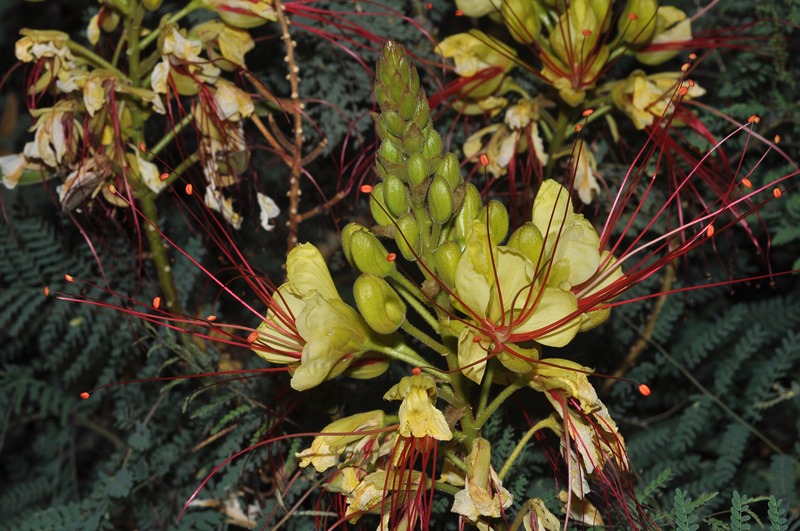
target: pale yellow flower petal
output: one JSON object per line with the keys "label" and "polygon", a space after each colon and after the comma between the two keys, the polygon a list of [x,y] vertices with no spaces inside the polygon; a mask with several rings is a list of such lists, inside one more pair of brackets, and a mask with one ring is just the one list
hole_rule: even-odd
{"label": "pale yellow flower petal", "polygon": [[22,154],[13,154],[11,155],[0,156],[0,175],[6,188],[11,189],[15,188],[24,170],[26,159]]}
{"label": "pale yellow flower petal", "polygon": [[276,218],[280,213],[280,209],[274,201],[273,199],[266,195],[259,192],[257,194],[257,200],[260,211],[260,223],[262,228],[267,231],[272,231],[276,225],[270,225],[270,220]]}

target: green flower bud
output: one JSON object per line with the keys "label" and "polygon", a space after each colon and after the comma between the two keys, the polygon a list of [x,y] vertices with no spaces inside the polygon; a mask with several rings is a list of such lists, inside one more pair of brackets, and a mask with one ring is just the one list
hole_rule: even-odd
{"label": "green flower bud", "polygon": [[442,143],[440,135],[431,126],[424,131],[424,144],[422,152],[431,165],[433,165],[433,160],[437,161],[437,166],[441,159]]}
{"label": "green flower bud", "polygon": [[501,18],[512,36],[516,41],[522,44],[529,44],[535,40],[539,35],[541,24],[535,3],[528,0],[507,0],[501,3],[500,10]]}
{"label": "green flower bud", "polygon": [[429,172],[429,165],[426,159],[422,155],[421,153],[412,154],[407,161],[406,166],[410,184],[415,187],[420,185],[427,177]]}
{"label": "green flower bud", "polygon": [[395,72],[389,85],[388,85],[390,100],[389,105],[394,109],[396,109],[404,93],[405,84],[399,71]]}
{"label": "green flower bud", "polygon": [[353,258],[350,242],[353,234],[360,231],[364,231],[369,232],[367,228],[355,222],[351,222],[344,227],[341,238],[342,244],[342,249],[346,259],[351,266],[355,268],[355,262]]}
{"label": "green flower bud", "polygon": [[423,92],[417,102],[417,106],[413,118],[414,123],[422,129],[424,130],[429,124],[430,120],[430,112],[429,103]]}
{"label": "green flower bud", "polygon": [[512,344],[507,344],[507,348],[510,348],[516,352],[516,354],[510,353],[504,350],[497,355],[497,358],[503,366],[514,373],[523,374],[530,372],[535,368],[540,352],[536,347],[530,349],[518,347]]}
{"label": "green flower bud", "polygon": [[362,273],[355,281],[353,291],[355,300],[360,313],[369,326],[377,333],[386,335],[395,332],[405,320],[406,306],[404,302],[393,288],[383,279],[373,275]]}
{"label": "green flower bud", "polygon": [[404,154],[401,147],[397,145],[391,140],[387,139],[382,142],[378,152],[378,155],[388,170],[395,166],[403,164],[405,159]]}
{"label": "green flower bud", "polygon": [[380,226],[388,226],[393,224],[384,200],[383,183],[377,183],[370,194],[369,205],[374,222]]}
{"label": "green flower bud", "polygon": [[442,162],[436,172],[436,176],[442,176],[448,183],[451,189],[455,190],[462,181],[462,177],[458,158],[451,152],[444,155]]}
{"label": "green flower bud", "polygon": [[389,253],[375,235],[365,229],[353,232],[349,239],[349,251],[352,256],[352,260],[356,268],[363,273],[369,273],[381,277],[385,277],[395,271],[396,267],[395,262],[387,259]]}
{"label": "green flower bud", "polygon": [[419,97],[419,90],[417,93],[409,92],[403,94],[399,100],[398,111],[401,117],[407,121],[412,119],[416,110]]}
{"label": "green flower bud", "polygon": [[538,228],[531,222],[527,222],[515,230],[512,234],[508,241],[507,246],[515,249],[531,260],[535,264],[537,263],[542,251],[544,244],[544,240],[542,235]]}
{"label": "green flower bud", "polygon": [[377,83],[376,82],[375,91],[376,100],[378,103],[382,110],[388,105],[389,101],[389,93],[388,88],[384,85]]}
{"label": "green flower bud", "polygon": [[482,204],[480,193],[472,183],[466,183],[464,200],[461,208],[456,215],[455,224],[455,240],[460,246],[464,247],[467,234],[471,229],[471,225],[481,208]]}
{"label": "green flower bud", "polygon": [[162,0],[142,0],[142,3],[147,10],[149,11],[153,11],[158,10],[162,3]]}
{"label": "green flower bud", "polygon": [[380,118],[388,132],[397,137],[400,137],[403,133],[406,123],[396,111],[386,111],[381,113]]}
{"label": "green flower bud", "polygon": [[405,215],[409,210],[408,190],[404,183],[398,177],[389,175],[384,182],[383,191],[383,196],[385,204],[393,216],[398,217]]}
{"label": "green flower bud", "polygon": [[445,178],[438,175],[433,179],[428,192],[428,204],[431,217],[436,223],[445,223],[451,216],[453,212],[453,191]]}
{"label": "green flower bud", "polygon": [[459,244],[454,241],[450,240],[439,246],[436,250],[434,255],[437,275],[440,280],[448,287],[452,289],[455,285],[455,278],[457,266],[462,256],[462,252]]}
{"label": "green flower bud", "polygon": [[421,244],[419,227],[415,218],[409,213],[397,220],[397,229],[395,232],[395,241],[401,253],[406,260],[415,261],[417,256],[421,251]]}
{"label": "green flower bud", "polygon": [[406,127],[403,133],[402,138],[403,147],[408,155],[422,152],[423,147],[424,137],[421,129],[414,123],[410,122]]}
{"label": "green flower bud", "polygon": [[506,237],[509,226],[509,219],[508,214],[504,206],[499,202],[495,200],[491,200],[488,204],[481,209],[478,218],[482,225],[486,226],[487,218],[488,217],[489,236],[494,244],[500,244]]}
{"label": "green flower bud", "polygon": [[419,76],[416,68],[413,64],[409,63],[409,72],[408,91],[413,94],[424,99],[424,93],[420,95],[420,88],[421,88]]}
{"label": "green flower bud", "polygon": [[621,15],[618,22],[618,30],[623,36],[623,40],[628,43],[634,45],[644,45],[650,42],[656,29],[656,14],[658,7],[658,0],[628,0],[624,10]]}
{"label": "green flower bud", "polygon": [[121,18],[117,12],[112,10],[113,11],[108,12],[100,24],[101,28],[106,32],[110,33],[116,30],[120,22]]}
{"label": "green flower bud", "polygon": [[376,354],[373,356],[368,354],[362,356],[349,367],[344,373],[345,376],[356,379],[363,380],[372,379],[382,375],[388,370],[390,364],[390,360],[381,354]]}
{"label": "green flower bud", "polygon": [[598,310],[590,311],[581,314],[581,321],[579,331],[581,332],[585,332],[593,329],[605,322],[609,318],[611,309],[608,308]]}
{"label": "green flower bud", "polygon": [[392,79],[393,69],[387,62],[385,57],[381,56],[377,62],[375,71],[376,75],[376,85],[381,85],[385,87],[389,85]]}

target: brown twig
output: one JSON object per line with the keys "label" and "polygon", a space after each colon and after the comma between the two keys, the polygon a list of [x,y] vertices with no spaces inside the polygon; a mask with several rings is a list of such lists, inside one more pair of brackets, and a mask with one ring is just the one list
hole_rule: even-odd
{"label": "brown twig", "polygon": [[674,262],[669,262],[665,269],[665,274],[660,287],[662,294],[657,299],[648,319],[646,326],[643,332],[637,340],[630,348],[628,353],[623,361],[617,369],[612,373],[611,378],[606,379],[600,388],[601,394],[607,394],[613,385],[628,372],[648,345],[652,337],[659,316],[663,308],[668,292],[671,288],[675,280],[676,274],[676,267]]}

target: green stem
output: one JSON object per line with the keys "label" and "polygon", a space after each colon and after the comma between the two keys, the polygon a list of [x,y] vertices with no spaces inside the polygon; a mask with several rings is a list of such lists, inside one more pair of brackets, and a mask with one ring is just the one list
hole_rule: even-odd
{"label": "green stem", "polygon": [[179,178],[182,173],[188,168],[200,160],[200,152],[196,152],[191,155],[185,159],[179,164],[165,181],[165,186],[172,184],[175,180]]}
{"label": "green stem", "polygon": [[449,461],[459,469],[466,472],[467,466],[465,462],[457,456],[450,450],[445,450],[443,453],[445,459]]}
{"label": "green stem", "polygon": [[145,156],[146,160],[152,161],[153,157],[161,152],[182,130],[184,128],[191,123],[194,118],[193,110],[187,114],[183,119],[172,127],[169,132],[160,139],[149,151]]}
{"label": "green stem", "polygon": [[438,320],[421,304],[429,301],[419,288],[407,279],[397,270],[388,278],[398,284],[394,287],[401,288],[397,291],[406,301],[426,322],[437,334],[441,334]]}
{"label": "green stem", "polygon": [[112,64],[92,51],[82,45],[71,40],[67,42],[67,47],[74,53],[88,60],[97,66],[112,71],[123,80],[129,81],[129,78]]}
{"label": "green stem", "polygon": [[404,331],[430,348],[441,355],[446,357],[449,353],[449,350],[442,344],[438,342],[410,323],[406,320],[402,323],[401,327]]}
{"label": "green stem", "polygon": [[[159,37],[161,28],[167,25],[176,23],[185,16],[194,11],[202,7],[202,2],[192,1],[179,11],[170,17],[164,22],[161,25],[158,29],[154,30],[139,42],[136,44],[137,52],[142,50]],[[135,48],[132,41],[131,48]]]}
{"label": "green stem", "polygon": [[408,346],[401,344],[396,347],[392,347],[384,345],[371,343],[366,346],[370,350],[382,353],[394,359],[407,363],[413,367],[419,367],[441,379],[448,382],[450,381],[450,375],[434,367],[430,366],[425,359]]}
{"label": "green stem", "polygon": [[479,414],[485,409],[488,402],[488,398],[492,383],[495,364],[492,360],[487,360],[486,367],[481,386],[481,391],[477,410]]}
{"label": "green stem", "polygon": [[[557,121],[554,127],[553,137],[549,147],[549,153],[555,153],[559,151],[563,145],[566,138],[566,131],[569,124],[569,115],[562,110],[559,114]],[[545,178],[549,178],[553,173],[555,166],[555,158],[551,157],[545,169]]]}
{"label": "green stem", "polygon": [[481,411],[476,415],[473,428],[479,430],[488,420],[495,411],[515,392],[519,389],[527,386],[529,380],[525,377],[521,377],[514,382],[508,385],[496,396],[494,400],[490,403]]}
{"label": "green stem", "polygon": [[514,449],[505,462],[498,474],[498,478],[502,481],[510,470],[514,462],[521,454],[525,446],[533,435],[542,428],[553,428],[555,423],[553,417],[549,417],[532,426],[518,442]]}
{"label": "green stem", "polygon": [[179,311],[177,292],[171,272],[171,267],[164,243],[156,227],[158,213],[154,194],[150,192],[145,192],[138,195],[143,215],[146,219],[145,230],[156,271],[167,308],[173,311]]}

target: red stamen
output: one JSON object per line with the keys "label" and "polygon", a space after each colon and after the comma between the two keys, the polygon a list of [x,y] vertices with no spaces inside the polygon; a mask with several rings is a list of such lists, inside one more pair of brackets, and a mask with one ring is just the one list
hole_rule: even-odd
{"label": "red stamen", "polygon": [[583,117],[587,117],[593,114],[594,110],[592,109],[587,109],[583,111],[582,114]]}
{"label": "red stamen", "polygon": [[217,316],[212,314],[207,317],[206,320],[210,322],[213,322],[217,320]]}
{"label": "red stamen", "polygon": [[650,387],[645,384],[640,384],[638,388],[639,392],[644,396],[646,397],[650,396],[651,392]]}
{"label": "red stamen", "polygon": [[152,305],[154,309],[159,309],[161,302],[161,298],[158,296],[154,298],[152,302]]}
{"label": "red stamen", "polygon": [[688,93],[689,89],[690,88],[683,86],[685,87],[681,87],[678,92],[680,94],[678,95],[684,96]]}
{"label": "red stamen", "polygon": [[90,396],[90,394],[89,393],[84,391],[79,394],[80,398],[84,400],[88,399]]}
{"label": "red stamen", "polygon": [[696,60],[697,56],[695,53],[690,53],[688,57],[690,61]]}
{"label": "red stamen", "polygon": [[396,259],[396,253],[388,253],[386,258],[388,262],[394,262]]}
{"label": "red stamen", "polygon": [[186,185],[185,189],[185,193],[188,195],[192,195],[193,191],[193,187],[191,183],[190,183]]}
{"label": "red stamen", "polygon": [[479,158],[480,163],[484,166],[488,166],[490,161],[488,155],[487,155],[484,153],[482,153]]}
{"label": "red stamen", "polygon": [[74,278],[70,275],[69,274],[65,274],[64,277],[66,281],[70,283],[74,282]]}
{"label": "red stamen", "polygon": [[760,123],[760,117],[759,118],[756,114],[752,115],[748,118],[748,123],[756,123],[756,124]]}
{"label": "red stamen", "polygon": [[773,191],[773,196],[777,199],[781,197],[782,196],[782,192],[779,188],[775,188]]}
{"label": "red stamen", "polygon": [[688,71],[690,67],[690,63],[685,63],[681,66],[680,70],[685,73],[686,72]]}
{"label": "red stamen", "polygon": [[582,35],[586,37],[588,37],[592,35],[592,31],[589,29],[586,29],[582,30]]}
{"label": "red stamen", "polygon": [[43,290],[44,295],[45,297],[49,296],[49,287],[47,286],[45,286]]}
{"label": "red stamen", "polygon": [[371,185],[365,184],[360,187],[360,191],[363,193],[367,194],[372,192],[373,188]]}
{"label": "red stamen", "polygon": [[638,20],[638,15],[634,13],[629,13],[627,16],[628,19],[632,21]]}
{"label": "red stamen", "polygon": [[161,180],[159,181],[164,181],[168,179],[169,177],[169,173],[165,172],[166,173],[162,173],[159,178]]}
{"label": "red stamen", "polygon": [[144,152],[148,151],[147,150],[145,143],[142,141],[139,142],[139,147],[140,151]]}
{"label": "red stamen", "polygon": [[574,127],[574,131],[576,132],[580,132],[582,130],[583,126],[582,124],[578,124]]}
{"label": "red stamen", "polygon": [[686,80],[690,88],[695,86],[695,82],[691,79],[688,79]]}
{"label": "red stamen", "polygon": [[741,181],[742,185],[749,189],[752,188],[752,183],[749,179],[745,178],[744,177]]}
{"label": "red stamen", "polygon": [[254,331],[248,335],[247,340],[248,343],[253,343],[258,340],[259,336],[258,332]]}
{"label": "red stamen", "polygon": [[418,367],[414,367],[411,371],[412,375],[417,375],[421,374],[422,370]]}
{"label": "red stamen", "polygon": [[708,238],[713,237],[715,230],[713,225],[709,225],[706,230],[706,234]]}

